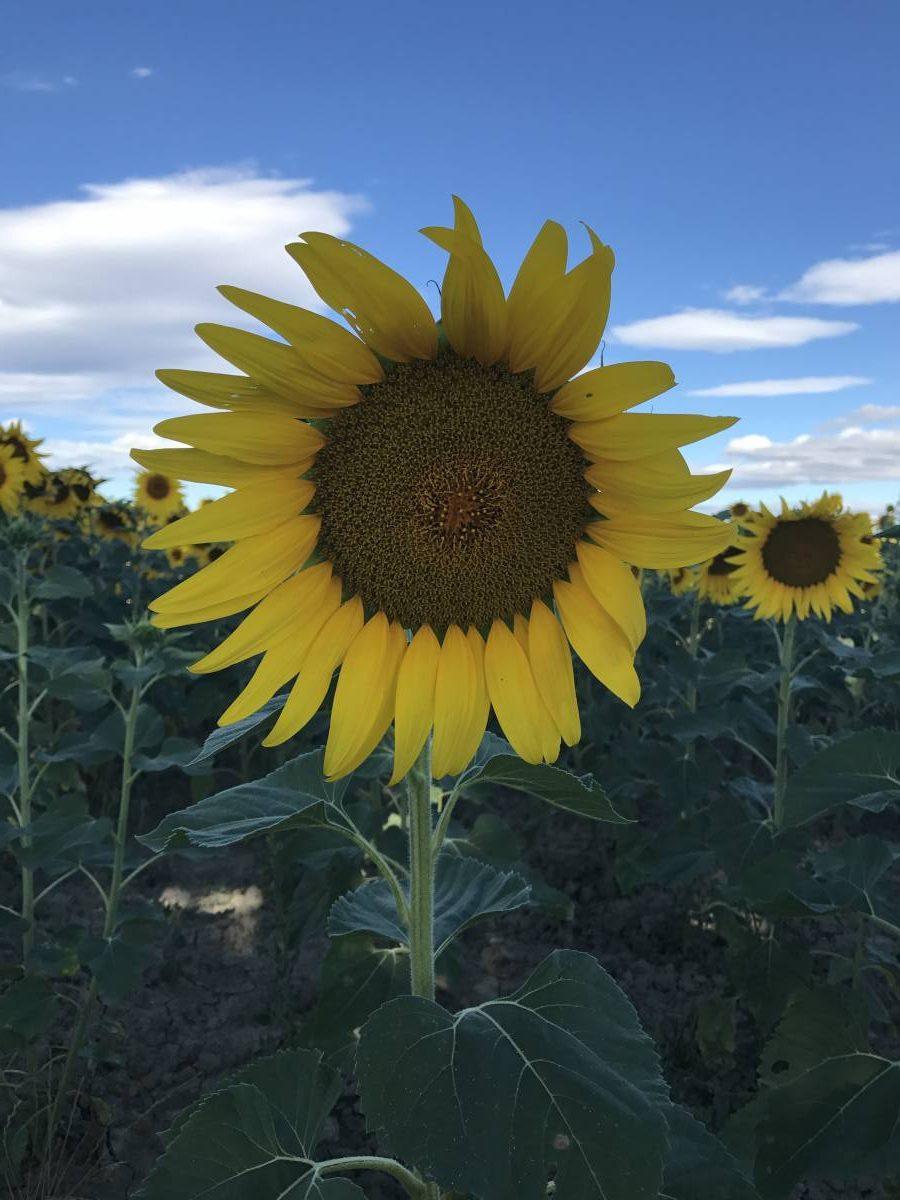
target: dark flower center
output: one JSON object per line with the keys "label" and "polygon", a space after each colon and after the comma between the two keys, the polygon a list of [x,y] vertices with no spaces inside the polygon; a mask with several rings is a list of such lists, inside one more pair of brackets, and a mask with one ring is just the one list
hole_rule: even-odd
{"label": "dark flower center", "polygon": [[165,475],[155,473],[148,476],[145,482],[145,489],[147,494],[151,499],[163,501],[170,494],[171,488],[169,479]]}
{"label": "dark flower center", "polygon": [[820,518],[809,518],[779,521],[768,535],[762,549],[763,564],[770,577],[777,582],[790,587],[810,587],[826,581],[839,565],[841,555],[839,537],[831,523]]}
{"label": "dark flower center", "polygon": [[395,365],[383,382],[363,388],[363,402],[338,413],[323,429],[328,439],[309,474],[317,486],[313,506],[321,518],[320,551],[331,561],[348,594],[359,594],[368,610],[380,610],[410,629],[427,623],[441,634],[450,624],[487,630],[494,618],[528,614],[535,597],[546,597],[575,557],[575,546],[591,516],[583,455],[567,436],[568,423],[551,412],[546,399],[534,391],[530,374],[513,375],[501,366],[486,367],[446,352],[434,361]]}
{"label": "dark flower center", "polygon": [[730,546],[713,558],[707,570],[709,575],[716,576],[727,576],[736,570],[739,564],[738,562],[730,561],[728,557],[741,553],[737,547]]}

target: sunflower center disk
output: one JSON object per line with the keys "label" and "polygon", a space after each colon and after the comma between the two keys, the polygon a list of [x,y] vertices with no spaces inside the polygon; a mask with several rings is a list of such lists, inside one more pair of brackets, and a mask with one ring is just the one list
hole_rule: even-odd
{"label": "sunflower center disk", "polygon": [[793,587],[810,587],[824,582],[838,567],[840,560],[840,544],[838,536],[831,524],[817,518],[805,518],[800,520],[779,522],[771,531],[762,550],[762,559],[767,572],[776,582]]}
{"label": "sunflower center disk", "polygon": [[501,366],[486,367],[447,352],[434,361],[396,365],[383,382],[363,388],[363,403],[340,411],[325,427],[327,440],[310,475],[316,485],[314,508],[321,517],[320,550],[331,561],[348,594],[359,593],[368,611],[380,610],[410,629],[427,623],[440,635],[450,624],[487,630],[494,618],[528,614],[534,598],[549,596],[554,580],[564,577],[584,527],[591,518],[583,455],[567,436],[568,423],[548,410],[547,398],[535,394],[530,375],[513,375]]}
{"label": "sunflower center disk", "polygon": [[145,486],[148,495],[155,500],[163,500],[168,496],[170,489],[170,485],[168,480],[165,476],[158,474],[151,474],[146,480]]}
{"label": "sunflower center disk", "polygon": [[729,556],[739,554],[738,547],[730,546],[724,551],[714,557],[708,568],[708,574],[714,576],[727,576],[736,570],[738,566],[738,562],[730,561]]}

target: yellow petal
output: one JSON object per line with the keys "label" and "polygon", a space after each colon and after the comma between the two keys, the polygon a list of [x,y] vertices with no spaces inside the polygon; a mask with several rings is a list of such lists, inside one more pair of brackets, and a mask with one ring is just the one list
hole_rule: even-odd
{"label": "yellow petal", "polygon": [[558,581],[554,586],[554,598],[568,639],[577,654],[601,683],[632,708],[640,697],[640,684],[633,665],[633,650],[624,633],[581,583]]}
{"label": "yellow petal", "polygon": [[646,634],[646,616],[641,589],[629,566],[614,555],[598,546],[582,540],[576,545],[576,553],[586,587],[597,602],[613,619],[625,635],[633,650],[637,649]]}
{"label": "yellow petal", "polygon": [[333,673],[343,660],[348,648],[363,625],[364,620],[362,604],[358,596],[347,601],[330,616],[317,635],[305,657],[302,670],[298,676],[275,726],[262,743],[266,746],[279,745],[299,731],[317,712],[328,690]]}
{"label": "yellow petal", "polygon": [[530,654],[530,634],[529,621],[518,612],[514,618],[513,632],[516,640],[522,648],[528,660],[538,693],[540,716],[539,720],[542,748],[542,759],[546,762],[554,762],[558,756],[560,745],[560,734],[553,717],[543,698],[543,694],[537,680]]}
{"label": "yellow petal", "polygon": [[265,597],[228,637],[189,669],[194,673],[201,674],[223,669],[262,651],[287,629],[304,627],[310,614],[323,606],[327,592],[336,589],[337,599],[330,611],[336,609],[340,601],[340,582],[332,577],[331,563],[323,562],[300,572],[281,584]]}
{"label": "yellow petal", "polygon": [[406,776],[423,748],[433,723],[435,686],[440,648],[437,638],[428,626],[421,626],[406,649],[399,671],[396,698],[394,764],[389,786],[393,786]]}
{"label": "yellow petal", "polygon": [[304,564],[315,546],[320,525],[319,517],[303,516],[284,523],[274,531],[242,540],[228,550],[219,558],[150,603],[152,611],[169,613],[182,612],[240,597],[251,582],[255,589],[264,592],[271,590]]}
{"label": "yellow petal", "polygon": [[487,365],[497,361],[505,354],[507,338],[506,304],[502,284],[493,262],[483,248],[481,236],[472,213],[459,197],[454,196],[455,226],[453,230],[441,227],[426,227],[421,232],[450,254],[441,291],[441,304],[443,328],[452,347],[461,357],[472,357]]}
{"label": "yellow petal", "polygon": [[484,668],[485,644],[479,633],[471,626],[466,635],[475,670],[475,690],[466,728],[461,734],[457,742],[457,754],[446,763],[446,775],[458,775],[468,766],[478,749],[484,736],[490,709],[490,699],[488,694]]}
{"label": "yellow petal", "polygon": [[381,381],[385,374],[377,358],[367,346],[350,332],[324,316],[238,287],[223,285],[218,289],[226,299],[267,325],[286,339],[312,369],[331,380],[351,384],[369,384]]}
{"label": "yellow petal", "polygon": [[529,660],[540,695],[564,741],[571,746],[578,742],[581,732],[580,719],[575,689],[571,651],[563,630],[554,614],[539,600],[535,600],[532,607],[528,628]]}
{"label": "yellow petal", "polygon": [[425,301],[411,284],[381,261],[354,244],[323,233],[304,233],[302,242],[287,245],[287,252],[297,261],[324,302],[341,315],[372,350],[393,360],[404,362],[419,358],[432,359],[437,351],[437,331],[434,319]]}
{"label": "yellow petal", "polygon": [[692,507],[714,495],[728,481],[731,470],[692,476],[678,450],[672,449],[647,459],[619,461],[608,460],[596,461],[585,473],[585,479],[602,493],[592,498],[595,507],[603,513],[652,512],[669,512]]}
{"label": "yellow petal", "polygon": [[695,415],[639,413],[625,413],[601,421],[577,422],[571,426],[568,436],[592,458],[619,460],[624,461],[649,457],[670,448],[691,444],[730,427],[738,420],[733,417],[714,417]]}
{"label": "yellow petal", "polygon": [[332,580],[324,596],[315,606],[311,606],[290,625],[270,632],[265,642],[266,650],[248,684],[221,716],[218,723],[224,726],[241,720],[255,712],[271,699],[279,689],[299,672],[314,641],[326,622],[339,608],[342,588],[337,580]]}
{"label": "yellow petal", "polygon": [[676,385],[674,375],[668,364],[652,361],[635,361],[606,366],[586,372],[569,381],[553,396],[551,407],[554,412],[568,420],[586,422],[608,418],[662,394]]}
{"label": "yellow petal", "polygon": [[233,411],[248,411],[258,413],[273,412],[295,417],[309,415],[296,396],[284,397],[264,388],[246,376],[178,369],[156,370],[156,377],[167,387],[208,407]]}
{"label": "yellow petal", "polygon": [[611,276],[615,261],[612,250],[603,244],[592,230],[586,226],[592,245],[591,255],[570,272],[554,281],[536,297],[530,319],[517,322],[515,340],[510,343],[509,362],[514,373],[535,367],[535,386],[539,392],[554,391],[584,367],[596,350],[604,329],[609,309]]}
{"label": "yellow petal", "polygon": [[451,625],[446,632],[441,648],[436,679],[434,707],[434,737],[432,751],[432,770],[435,778],[442,778],[460,757],[465,737],[469,730],[473,710],[475,706],[477,685],[476,667],[471,648],[465,634],[455,625]]}
{"label": "yellow petal", "polygon": [[194,328],[198,336],[213,350],[268,390],[302,406],[308,404],[315,409],[336,409],[357,403],[361,397],[356,385],[328,379],[309,368],[292,347],[248,331],[212,323],[201,323]]}
{"label": "yellow petal", "polygon": [[157,531],[143,542],[144,549],[166,549],[178,546],[238,540],[266,532],[305,511],[316,489],[309,480],[282,481],[268,490],[257,489],[239,490],[207,504]]}
{"label": "yellow petal", "polygon": [[518,361],[529,357],[529,347],[535,331],[540,325],[540,301],[545,292],[564,277],[566,272],[568,247],[566,231],[556,222],[547,220],[543,225],[522,262],[507,299],[507,309],[511,359]]}
{"label": "yellow petal", "polygon": [[352,752],[341,760],[333,763],[330,771],[326,770],[329,782],[351,773],[375,750],[387,731],[395,714],[396,686],[399,669],[407,644],[405,631],[398,622],[393,622],[388,629],[387,646],[382,670],[375,689],[371,695],[372,708],[369,715],[368,728]]}
{"label": "yellow petal", "polygon": [[267,489],[282,480],[292,480],[305,473],[314,461],[312,457],[287,466],[277,467],[266,467],[192,448],[166,448],[149,450],[133,449],[130,456],[148,470],[191,482],[215,484],[233,488],[252,487]]}
{"label": "yellow petal", "polygon": [[219,414],[199,414],[166,419],[155,426],[154,432],[161,436],[185,443],[213,453],[260,465],[281,466],[303,462],[324,445],[325,439],[319,431],[304,421],[268,414],[262,416],[246,413],[223,413]]}
{"label": "yellow petal", "polygon": [[624,561],[638,567],[662,570],[697,564],[706,561],[727,548],[733,537],[733,530],[726,523],[700,513],[684,512],[672,514],[619,516],[589,523],[586,531],[593,541]]}
{"label": "yellow petal", "polygon": [[253,606],[266,595],[268,588],[261,588],[216,602],[211,602],[188,609],[181,609],[152,613],[151,622],[156,628],[167,629],[197,624],[230,616]]}
{"label": "yellow petal", "polygon": [[485,650],[485,676],[490,699],[504,733],[518,755],[526,761],[535,764],[543,760],[543,740],[541,703],[526,654],[508,627],[499,619],[492,624]]}

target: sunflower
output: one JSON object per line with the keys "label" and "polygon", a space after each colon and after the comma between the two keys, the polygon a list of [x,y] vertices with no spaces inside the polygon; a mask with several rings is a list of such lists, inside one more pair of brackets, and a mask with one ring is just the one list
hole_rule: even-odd
{"label": "sunflower", "polygon": [[32,439],[24,431],[20,421],[15,421],[6,426],[0,425],[0,447],[8,447],[21,466],[25,482],[32,485],[40,483],[45,472],[38,449],[44,439]]}
{"label": "sunflower", "polygon": [[724,548],[728,535],[716,519],[688,510],[723,486],[730,472],[693,477],[678,449],[731,425],[734,419],[627,412],[675,385],[670,367],[658,362],[620,363],[579,374],[597,349],[608,311],[613,254],[592,232],[590,256],[567,272],[567,236],[559,224],[546,222],[529,251],[507,297],[469,208],[455,199],[455,226],[422,231],[450,255],[441,291],[441,325],[413,286],[365,250],[328,234],[308,233],[287,248],[325,303],[347,320],[353,333],[318,314],[230,286],[219,289],[231,303],[270,326],[284,342],[217,325],[199,325],[197,334],[244,375],[172,370],[158,372],[162,383],[221,412],[164,420],[155,431],[188,447],[132,452],[149,471],[236,489],[146,540],[151,550],[198,542],[237,542],[224,555],[151,603],[156,623],[169,628],[254,609],[230,636],[192,668],[202,674],[263,654],[254,676],[220,721],[228,724],[254,712],[290,679],[295,683],[265,744],[278,745],[299,731],[318,710],[338,669],[324,769],[331,779],[346,775],[369,755],[394,721],[394,782],[406,774],[433,730],[432,768],[436,777],[457,773],[472,759],[492,709],[517,754],[531,763],[556,760],[561,740],[573,745],[581,734],[569,644],[604,685],[630,706],[641,690],[632,660],[646,629],[641,591],[630,566],[664,569],[704,559]]}
{"label": "sunflower", "polygon": [[677,596],[686,594],[695,588],[697,581],[696,569],[692,567],[680,567],[666,571],[665,573],[671,593]]}
{"label": "sunflower", "polygon": [[79,468],[66,468],[49,473],[45,484],[36,485],[34,494],[29,497],[29,506],[33,510],[53,519],[63,520],[72,518],[96,501],[96,491],[99,481],[94,479],[87,470]]}
{"label": "sunflower", "polygon": [[92,514],[93,528],[101,539],[111,541],[118,541],[128,545],[133,545],[136,533],[136,515],[132,506],[125,501],[114,501],[100,504]]}
{"label": "sunflower", "polygon": [[749,528],[738,537],[738,547],[742,552],[737,566],[730,576],[733,586],[748,598],[746,607],[754,608],[756,618],[772,617],[786,620],[794,613],[802,620],[812,613],[829,620],[835,607],[848,613],[853,611],[852,597],[864,598],[863,584],[876,583],[881,560],[868,515],[844,511],[839,495],[824,493],[818,501],[791,508],[783,499],[780,514],[774,515],[763,505]]}
{"label": "sunflower", "polygon": [[174,569],[179,569],[189,562],[200,563],[205,557],[205,547],[197,546],[176,546],[171,548],[166,552],[169,565]]}
{"label": "sunflower", "polygon": [[700,598],[721,606],[733,605],[740,600],[741,594],[735,583],[734,576],[740,561],[741,551],[736,545],[732,544],[697,568],[697,588]]}
{"label": "sunflower", "polygon": [[154,524],[163,524],[182,513],[185,508],[183,492],[179,480],[167,472],[155,470],[148,470],[138,474],[135,484],[134,499],[136,504]]}
{"label": "sunflower", "polygon": [[23,465],[10,446],[0,443],[0,510],[9,515],[13,514],[19,509],[25,484],[24,470]]}

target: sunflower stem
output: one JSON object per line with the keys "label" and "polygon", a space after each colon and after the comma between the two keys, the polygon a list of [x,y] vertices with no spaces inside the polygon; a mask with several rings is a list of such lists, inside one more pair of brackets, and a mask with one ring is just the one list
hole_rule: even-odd
{"label": "sunflower stem", "polygon": [[783,636],[780,640],[780,682],[779,686],[776,741],[776,761],[774,807],[774,823],[776,830],[781,830],[784,820],[784,803],[788,776],[787,741],[787,733],[789,725],[793,674],[794,645],[797,619],[796,614],[792,612],[785,625]]}
{"label": "sunflower stem", "polygon": [[433,1000],[435,992],[434,959],[434,885],[435,867],[432,849],[431,778],[431,743],[430,738],[406,778],[408,802],[410,891],[409,912],[409,934],[411,994]]}
{"label": "sunflower stem", "polygon": [[[695,590],[691,614],[691,623],[688,641],[688,652],[695,665],[698,657],[700,638],[700,614],[701,602],[699,590]],[[695,713],[697,709],[698,693],[696,678],[689,682],[686,699],[687,708],[691,713]]]}

